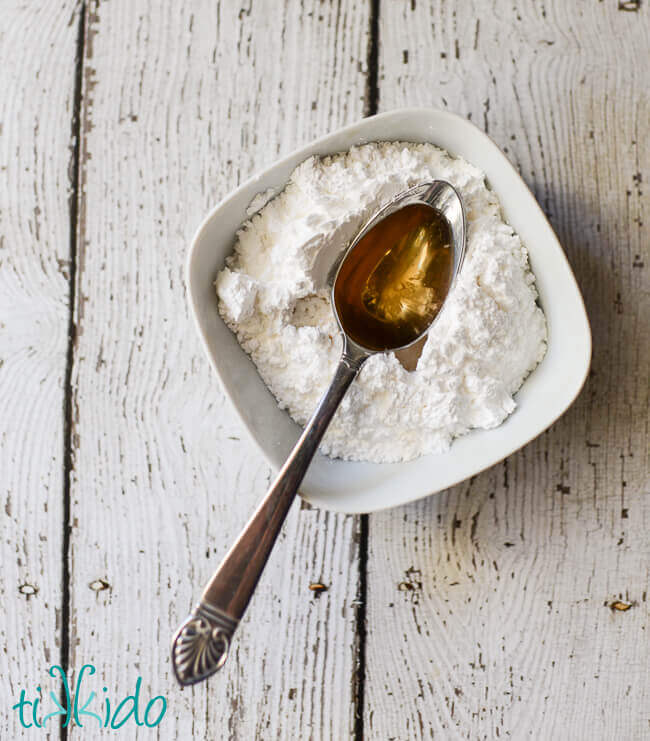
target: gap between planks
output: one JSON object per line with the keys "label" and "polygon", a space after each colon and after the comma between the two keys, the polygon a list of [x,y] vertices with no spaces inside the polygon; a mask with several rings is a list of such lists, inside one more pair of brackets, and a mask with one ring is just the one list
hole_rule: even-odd
{"label": "gap between planks", "polygon": [[[369,542],[369,514],[361,514],[360,519],[359,567],[359,592],[356,629],[357,637],[357,675],[355,685],[355,718],[354,735],[355,741],[364,741],[366,660],[367,620],[366,604],[368,591],[367,586]],[[379,32],[380,0],[371,0],[369,37],[367,57],[367,75],[365,117],[377,115],[379,102],[378,68],[379,56]]]}
{"label": "gap between planks", "polygon": [[[75,73],[71,124],[70,189],[69,203],[70,225],[68,344],[67,350],[64,383],[63,481],[62,544],[62,591],[60,653],[60,663],[66,676],[69,670],[70,620],[70,567],[69,563],[71,532],[71,499],[70,484],[73,467],[73,400],[72,373],[77,331],[75,319],[78,238],[79,232],[78,222],[80,191],[81,113],[83,86],[83,62],[85,47],[86,17],[86,3],[82,1],[79,11],[77,39],[75,51]],[[61,725],[61,741],[66,741],[68,734],[67,726]],[[60,697],[62,705],[66,700],[63,686]]]}

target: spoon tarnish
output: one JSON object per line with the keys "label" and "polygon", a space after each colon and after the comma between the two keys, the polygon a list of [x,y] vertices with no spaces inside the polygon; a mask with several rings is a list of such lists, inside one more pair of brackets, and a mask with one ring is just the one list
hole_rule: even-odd
{"label": "spoon tarnish", "polygon": [[233,634],[248,605],[286,515],[332,417],[365,360],[376,352],[409,348],[423,338],[441,311],[461,267],[465,249],[465,220],[462,202],[454,188],[444,180],[419,185],[398,195],[365,225],[346,250],[334,278],[332,290],[332,305],[343,339],[343,352],[333,379],[287,460],[259,506],[205,588],[199,602],[175,634],[172,645],[172,661],[177,680],[184,685],[193,684],[210,676],[225,664]]}

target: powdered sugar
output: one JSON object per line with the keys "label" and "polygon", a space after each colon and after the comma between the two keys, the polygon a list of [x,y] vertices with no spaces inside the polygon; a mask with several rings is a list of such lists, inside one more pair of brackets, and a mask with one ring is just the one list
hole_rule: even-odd
{"label": "powdered sugar", "polygon": [[513,396],[527,375],[541,360],[546,350],[546,322],[537,304],[533,276],[529,269],[526,250],[512,228],[504,223],[496,197],[486,186],[482,172],[470,164],[429,144],[379,143],[355,147],[347,153],[321,159],[311,157],[294,171],[285,190],[274,199],[265,194],[254,205],[262,209],[241,227],[233,254],[216,280],[220,311],[279,403],[301,425],[307,421],[332,377],[340,355],[341,341],[331,308],[327,275],[335,259],[368,218],[396,194],[416,184],[438,178],[448,180],[459,190],[467,211],[468,241],[464,267],[439,319],[430,332],[415,372],[406,371],[392,352],[369,357],[336,414],[321,446],[328,455],[354,460],[397,461],[447,449],[453,438],[475,427],[490,428],[499,425],[515,408]]}

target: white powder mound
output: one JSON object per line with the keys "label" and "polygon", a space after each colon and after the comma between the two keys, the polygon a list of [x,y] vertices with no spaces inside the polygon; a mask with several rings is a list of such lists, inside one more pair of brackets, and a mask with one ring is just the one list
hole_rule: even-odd
{"label": "white powder mound", "polygon": [[406,371],[393,353],[376,354],[367,360],[339,408],[320,448],[331,457],[378,462],[401,461],[448,449],[453,438],[473,428],[496,428],[516,407],[513,395],[546,353],[546,320],[536,301],[534,281],[522,241],[504,221],[497,198],[486,186],[483,173],[472,165],[429,144],[373,143],[330,157],[308,159],[295,169],[284,191],[270,201],[266,193],[259,202],[262,209],[239,229],[234,251],[215,281],[221,314],[255,364],[280,406],[304,426],[331,380],[340,355],[341,341],[330,303],[327,273],[336,258],[370,216],[398,193],[421,182],[444,178],[457,188],[465,204],[467,220],[467,253],[459,278],[428,338],[415,371]]}

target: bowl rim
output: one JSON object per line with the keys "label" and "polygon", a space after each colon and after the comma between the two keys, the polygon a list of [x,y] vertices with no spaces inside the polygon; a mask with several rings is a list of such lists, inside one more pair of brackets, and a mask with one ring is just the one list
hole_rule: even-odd
{"label": "bowl rim", "polygon": [[[582,371],[568,400],[537,430],[503,447],[503,454],[484,465],[468,466],[467,473],[456,481],[423,493],[418,491],[395,502],[374,504],[370,507],[346,506],[347,501],[330,501],[325,494],[299,492],[304,500],[321,508],[351,514],[375,512],[403,505],[441,492],[495,466],[539,436],[556,422],[571,406],[582,391],[590,369],[592,352],[592,335],[583,297],[570,264],[553,228],[534,195],[517,170],[491,137],[469,120],[455,113],[430,107],[408,107],[394,109],[357,120],[317,138],[283,156],[255,173],[226,195],[208,211],[193,234],[185,262],[185,283],[194,324],[204,351],[224,393],[248,435],[267,463],[276,471],[278,466],[262,443],[249,423],[241,413],[239,407],[222,375],[211,350],[201,322],[197,296],[193,289],[192,266],[204,231],[223,207],[266,177],[271,171],[285,167],[292,161],[301,162],[311,156],[329,156],[315,154],[313,150],[319,148],[344,135],[372,125],[375,121],[388,121],[392,118],[433,116],[447,121],[448,125],[461,124],[472,129],[474,137],[484,142],[492,151],[500,166],[513,176],[529,198],[529,204],[544,221],[551,236],[556,255],[563,263],[577,299],[583,326],[584,354],[581,359]],[[375,138],[371,136],[367,140],[330,153],[347,151],[350,147],[377,141],[409,141],[402,137],[391,139],[387,137]],[[473,429],[459,439],[472,435]],[[545,356],[532,373],[545,361]],[[548,338],[547,355],[550,347],[550,337]],[[282,188],[274,190],[273,198]],[[336,459],[336,463],[350,463]],[[375,463],[374,465],[401,465]],[[486,173],[487,184],[492,188]],[[493,430],[479,430],[484,433]],[[529,380],[527,376],[522,386]],[[442,146],[431,141],[436,146]]]}

